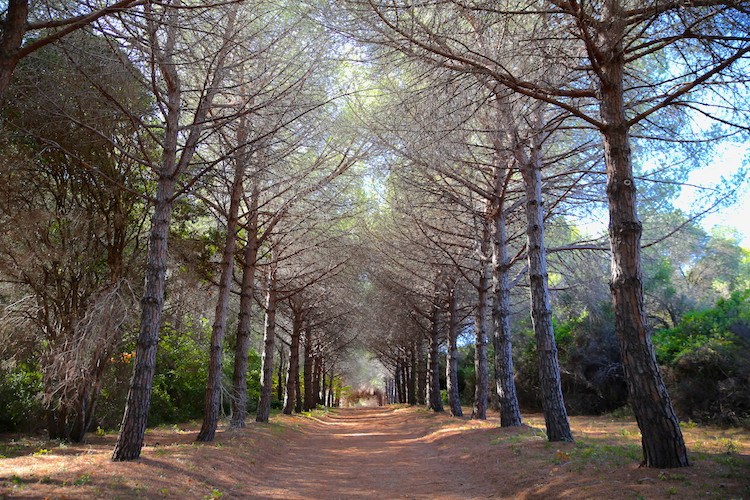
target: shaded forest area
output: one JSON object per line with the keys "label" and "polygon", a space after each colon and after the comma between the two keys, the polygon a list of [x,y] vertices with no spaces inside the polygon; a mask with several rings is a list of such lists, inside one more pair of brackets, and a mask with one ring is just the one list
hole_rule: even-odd
{"label": "shaded forest area", "polygon": [[598,415],[628,406],[639,424],[644,466],[664,468],[690,465],[679,420],[748,427],[750,409],[750,256],[732,229],[703,230],[699,218],[743,194],[745,170],[717,185],[703,186],[690,214],[673,206],[691,171],[709,165],[719,144],[747,141],[749,13],[745,2],[536,1],[510,2],[298,2],[247,0],[225,4],[145,1],[37,3],[11,0],[3,12],[0,65],[1,132],[0,146],[0,431],[31,431],[43,425],[50,439],[81,442],[87,432],[118,431],[113,461],[138,459],[148,426],[201,419],[197,442],[211,442],[223,418],[231,429],[244,428],[249,417],[265,424],[274,409],[289,415],[381,390],[392,403],[418,404],[459,417],[468,406],[474,419],[499,419],[503,428],[523,425],[522,409],[542,412],[548,441],[573,441],[568,414]]}

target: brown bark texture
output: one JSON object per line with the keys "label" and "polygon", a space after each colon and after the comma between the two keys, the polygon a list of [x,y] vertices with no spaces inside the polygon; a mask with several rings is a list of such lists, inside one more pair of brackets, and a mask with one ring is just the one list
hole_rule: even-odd
{"label": "brown bark texture", "polygon": [[[497,393],[500,410],[500,419],[502,427],[518,426],[522,424],[521,416],[514,379],[510,322],[509,259],[507,253],[507,241],[505,215],[499,200],[492,203],[492,218],[490,230],[492,253],[492,302],[493,340],[495,352],[495,372]],[[500,169],[496,169],[495,182],[498,200],[504,177],[500,175]]]}
{"label": "brown bark texture", "polygon": [[439,331],[439,307],[435,304],[432,311],[430,339],[428,361],[428,408],[436,412],[443,412],[444,408],[440,392],[439,348],[440,344]]}
{"label": "brown bark texture", "polygon": [[277,294],[275,277],[272,271],[268,281],[268,287],[266,294],[264,340],[264,348],[262,356],[262,365],[259,401],[256,416],[256,422],[268,422],[270,411],[273,388],[273,364],[275,348]]}
{"label": "brown bark texture", "polygon": [[119,436],[114,449],[112,459],[116,461],[132,460],[139,456],[143,445],[149,409],[161,320],[166,272],[167,242],[172,206],[172,198],[175,182],[171,176],[161,176],[159,182],[155,210],[152,218],[147,261],[145,290],[141,302],[142,308],[139,333],[136,345],[136,354],[133,373]]}
{"label": "brown bark texture", "polygon": [[224,249],[220,266],[221,270],[218,295],[209,353],[208,379],[205,394],[203,423],[196,439],[199,443],[213,441],[217,427],[220,409],[223,346],[226,329],[229,302],[234,272],[234,261],[237,236],[238,216],[243,188],[243,182],[246,162],[240,157],[235,163],[235,171],[230,198],[230,204],[228,216]]}
{"label": "brown bark texture", "polygon": [[612,254],[612,274],[610,285],[618,337],[629,394],[629,399],[642,434],[642,444],[645,466],[657,468],[671,468],[689,466],[689,461],[680,427],[656,361],[644,307],[643,282],[641,266],[640,245],[642,226],[637,214],[636,190],[633,175],[630,142],[624,102],[624,61],[622,41],[625,33],[625,11],[619,0],[607,0],[604,4],[599,42],[602,55],[600,110],[607,176],[607,195],[609,206],[609,235]]}
{"label": "brown bark texture", "polygon": [[480,245],[480,274],[477,289],[477,310],[475,324],[475,347],[474,351],[475,381],[474,401],[471,418],[482,420],[486,419],[489,387],[489,375],[487,353],[487,343],[489,328],[489,314],[490,308],[489,295],[492,279],[492,272],[487,258],[490,254],[489,231],[487,224],[483,223],[482,238]]}
{"label": "brown bark texture", "polygon": [[299,386],[299,357],[300,339],[302,331],[302,319],[295,314],[293,321],[293,329],[290,335],[290,350],[289,363],[286,381],[286,387],[283,411],[284,414],[292,414],[295,408],[297,400],[300,396],[298,392]]}
{"label": "brown bark texture", "polygon": [[243,253],[243,270],[240,291],[240,309],[236,337],[232,385],[232,417],[230,421],[230,428],[245,428],[247,415],[247,376],[252,314],[252,308],[255,290],[255,275],[258,251],[258,187],[256,182],[253,188],[248,220],[246,226],[247,240]]}
{"label": "brown bark texture", "polygon": [[542,193],[541,164],[539,157],[539,145],[535,144],[529,156],[522,153],[517,145],[517,161],[524,162],[520,164],[526,197],[527,235],[527,255],[529,267],[529,275],[531,314],[537,349],[537,360],[539,369],[541,397],[547,432],[548,441],[573,441],[563,397],[557,351],[554,335],[548,288],[548,279],[544,241],[544,218]]}
{"label": "brown bark texture", "polygon": [[458,304],[458,297],[455,283],[453,283],[450,290],[449,297],[449,312],[448,345],[446,368],[446,386],[451,415],[457,417],[463,416],[458,385],[458,353],[457,340],[460,326],[460,322]]}

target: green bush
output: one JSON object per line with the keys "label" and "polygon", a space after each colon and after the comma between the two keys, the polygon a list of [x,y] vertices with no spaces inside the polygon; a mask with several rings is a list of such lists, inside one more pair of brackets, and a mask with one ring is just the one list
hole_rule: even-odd
{"label": "green bush", "polygon": [[[207,382],[209,325],[198,325],[195,332],[190,329],[179,332],[168,324],[161,330],[148,422],[149,426],[178,423],[202,418],[206,383]],[[130,345],[112,359],[112,367],[103,388],[97,415],[97,424],[106,429],[114,429],[120,422],[128,391],[132,367],[134,346]],[[255,411],[259,394],[261,357],[252,350],[249,355],[248,372],[248,412]],[[233,370],[233,354],[225,350],[223,365],[223,379],[230,384]],[[222,410],[227,415],[230,410],[230,401],[225,397]],[[225,387],[225,393],[230,392],[230,387]]]}
{"label": "green bush", "polygon": [[6,369],[0,370],[0,416],[0,432],[30,431],[33,426],[43,422],[42,416],[43,410],[41,401],[42,377],[38,367],[27,363],[13,364]]}
{"label": "green bush", "polygon": [[750,291],[733,293],[728,299],[720,299],[714,308],[686,314],[675,328],[658,331],[652,336],[658,361],[662,364],[676,410],[681,417],[694,420],[722,424],[737,424],[750,417],[750,312]]}

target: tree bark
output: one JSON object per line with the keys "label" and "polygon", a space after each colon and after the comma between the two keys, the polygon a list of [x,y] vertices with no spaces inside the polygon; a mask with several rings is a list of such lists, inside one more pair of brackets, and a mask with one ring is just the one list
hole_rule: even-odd
{"label": "tree bark", "polygon": [[[218,423],[220,407],[223,349],[223,345],[226,329],[229,302],[234,272],[234,261],[237,237],[238,217],[246,165],[245,151],[246,147],[241,147],[235,159],[235,169],[231,192],[224,248],[220,269],[221,269],[217,301],[210,345],[207,387],[205,391],[203,424],[195,441],[208,442],[213,441]],[[238,128],[238,144],[244,145],[247,141],[247,128],[244,123],[244,116]]]}
{"label": "tree bark", "polygon": [[[136,353],[133,373],[119,436],[112,457],[114,461],[132,460],[139,456],[143,445],[150,403],[161,320],[166,272],[167,240],[172,209],[175,180],[172,175],[162,175],[159,179],[156,204],[152,218],[146,272],[146,282],[144,295],[141,301],[142,309],[139,334],[136,345]],[[168,165],[174,165],[174,157],[170,156]]]}
{"label": "tree bark", "polygon": [[285,385],[282,381],[284,376],[285,361],[285,353],[282,345],[279,349],[279,362],[277,374],[276,399],[283,402],[284,394],[284,389]]}
{"label": "tree bark", "polygon": [[440,374],[439,365],[439,347],[440,343],[439,334],[439,308],[435,303],[432,310],[431,329],[428,362],[428,408],[436,412],[443,412],[444,409],[440,392],[440,383],[439,378]]}
{"label": "tree bark", "polygon": [[249,218],[245,228],[247,233],[247,240],[243,253],[243,270],[240,294],[240,308],[236,338],[233,378],[232,403],[232,418],[230,422],[230,428],[240,428],[245,427],[247,414],[247,376],[251,329],[252,311],[255,289],[255,275],[258,251],[258,205],[259,189],[256,181],[253,187],[251,202],[249,209]]}
{"label": "tree bark", "polygon": [[416,388],[417,376],[416,374],[417,370],[416,363],[417,365],[416,346],[412,345],[409,351],[408,371],[407,384],[407,401],[409,405],[417,405],[417,392]]}
{"label": "tree bark", "polygon": [[273,365],[275,348],[276,326],[276,313],[277,301],[276,278],[273,270],[268,277],[268,289],[266,293],[264,340],[264,350],[262,356],[262,368],[260,386],[260,394],[256,417],[256,422],[268,422],[270,411],[272,395],[273,373]]}
{"label": "tree bark", "polygon": [[633,175],[628,125],[625,111],[623,75],[625,62],[622,42],[626,27],[625,20],[626,14],[619,0],[605,0],[603,7],[599,39],[601,58],[600,110],[607,176],[607,195],[610,215],[609,234],[612,256],[612,275],[610,283],[617,332],[629,394],[629,398],[642,435],[642,444],[645,466],[657,468],[671,468],[688,466],[689,462],[679,423],[657,365],[644,306],[640,248],[642,225],[638,218],[636,192]]}
{"label": "tree bark", "polygon": [[0,36],[0,110],[4,103],[6,91],[9,87],[14,70],[20,59],[19,52],[26,30],[26,26],[28,14],[28,0],[9,0],[2,25],[2,32]]}
{"label": "tree bark", "polygon": [[480,273],[477,291],[478,295],[477,312],[475,323],[475,347],[474,351],[475,385],[473,408],[471,418],[484,420],[486,417],[488,402],[489,373],[487,359],[487,343],[489,328],[489,291],[492,279],[492,269],[487,261],[490,253],[490,247],[489,240],[490,236],[487,224],[483,222],[480,246]]}
{"label": "tree bark", "polygon": [[448,347],[446,365],[446,386],[451,415],[457,417],[463,416],[460,400],[460,396],[458,386],[458,353],[457,340],[460,325],[459,322],[458,299],[456,287],[456,283],[451,283],[449,295],[449,310]]}
{"label": "tree bark", "polygon": [[305,343],[304,372],[303,376],[304,380],[304,394],[303,411],[309,411],[314,408],[313,383],[313,342],[311,330],[309,328],[305,330]]}
{"label": "tree bark", "polygon": [[521,171],[526,195],[527,237],[527,254],[529,269],[529,280],[532,323],[536,341],[542,404],[549,441],[569,441],[573,440],[563,399],[557,349],[554,335],[548,289],[548,279],[544,241],[544,217],[543,208],[540,147],[536,136],[532,141],[531,155],[525,155],[518,143],[514,147]]}
{"label": "tree bark", "polygon": [[283,414],[292,414],[299,396],[298,390],[299,386],[299,349],[303,323],[301,315],[295,311],[293,322],[293,328],[290,337],[290,348],[289,365],[287,373],[286,388],[283,410]]}
{"label": "tree bark", "polygon": [[416,354],[417,389],[417,404],[424,405],[428,402],[426,396],[427,392],[427,355],[425,351],[425,338],[420,334],[417,339]]}
{"label": "tree bark", "polygon": [[510,267],[507,251],[507,240],[505,215],[501,204],[505,169],[496,168],[494,173],[495,193],[495,199],[491,204],[492,223],[490,227],[490,232],[492,252],[492,296],[493,339],[495,352],[495,371],[497,392],[500,409],[500,419],[502,427],[522,425],[520,409],[515,388],[510,325],[510,306],[509,273]]}

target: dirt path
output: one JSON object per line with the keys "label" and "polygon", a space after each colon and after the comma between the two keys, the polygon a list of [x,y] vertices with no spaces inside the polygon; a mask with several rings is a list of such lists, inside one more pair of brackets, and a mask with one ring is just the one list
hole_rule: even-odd
{"label": "dirt path", "polygon": [[198,423],[147,430],[146,443],[140,459],[132,462],[110,462],[115,435],[88,435],[85,444],[66,445],[28,436],[0,436],[0,499],[162,499],[341,499],[345,498],[412,499],[595,499],[750,498],[750,432],[742,429],[714,429],[689,426],[684,429],[693,467],[666,471],[637,468],[641,455],[637,427],[633,421],[603,417],[571,417],[575,443],[549,443],[544,439],[543,420],[539,415],[525,415],[526,427],[500,428],[496,418],[483,422],[435,414],[419,407],[341,409],[298,416],[274,415],[269,424],[250,423],[244,430],[219,430],[214,444],[195,443]]}
{"label": "dirt path", "polygon": [[318,498],[467,498],[468,490],[456,475],[454,460],[446,460],[444,455],[459,455],[455,452],[444,452],[434,441],[434,428],[430,419],[415,417],[413,413],[385,408],[340,409],[336,414],[317,421],[302,437],[293,441],[281,456],[261,472],[263,478],[254,493],[267,498],[301,499]]}

